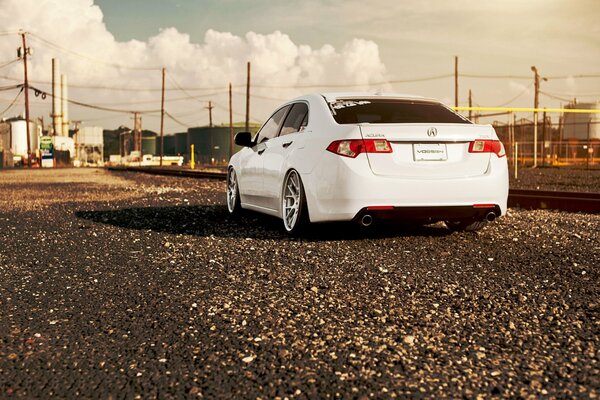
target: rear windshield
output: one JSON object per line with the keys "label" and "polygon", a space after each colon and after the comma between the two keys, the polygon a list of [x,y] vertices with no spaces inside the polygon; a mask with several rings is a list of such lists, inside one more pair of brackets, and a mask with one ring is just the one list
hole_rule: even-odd
{"label": "rear windshield", "polygon": [[368,123],[378,124],[397,123],[457,123],[468,124],[471,122],[451,110],[438,103],[418,101],[375,99],[353,99],[349,100],[337,100],[329,105],[334,118],[338,124],[345,124]]}

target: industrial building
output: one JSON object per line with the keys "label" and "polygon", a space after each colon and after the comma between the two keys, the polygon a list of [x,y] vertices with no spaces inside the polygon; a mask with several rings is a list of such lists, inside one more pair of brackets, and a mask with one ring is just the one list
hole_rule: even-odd
{"label": "industrial building", "polygon": [[[230,129],[227,125],[217,127],[199,127],[189,128],[186,132],[182,132],[171,135],[164,136],[164,155],[172,156],[179,155],[184,156],[186,162],[189,162],[191,145],[194,145],[195,160],[197,164],[210,165],[226,165],[230,156]],[[160,137],[156,137],[156,146],[157,154],[160,154]],[[259,125],[251,125],[250,129],[253,133],[257,132],[260,127]],[[234,134],[244,128],[235,127]],[[233,151],[237,152],[240,148],[234,145]]]}
{"label": "industrial building", "polygon": [[103,128],[101,127],[86,126],[77,130],[74,136],[75,140],[75,154],[74,152],[76,166],[97,166],[102,165],[104,157],[104,147]]}

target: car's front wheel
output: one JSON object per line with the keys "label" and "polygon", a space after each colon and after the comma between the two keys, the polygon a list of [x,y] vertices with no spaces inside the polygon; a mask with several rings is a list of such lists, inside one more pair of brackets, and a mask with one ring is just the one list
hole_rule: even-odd
{"label": "car's front wheel", "polygon": [[230,214],[238,214],[241,209],[241,204],[239,192],[239,187],[236,174],[234,168],[229,168],[228,172],[227,181],[227,204],[228,210]]}
{"label": "car's front wheel", "polygon": [[287,232],[291,234],[298,234],[308,223],[308,213],[305,194],[301,179],[299,175],[295,170],[291,170],[286,176],[284,180],[282,199],[282,218],[284,223],[284,227]]}

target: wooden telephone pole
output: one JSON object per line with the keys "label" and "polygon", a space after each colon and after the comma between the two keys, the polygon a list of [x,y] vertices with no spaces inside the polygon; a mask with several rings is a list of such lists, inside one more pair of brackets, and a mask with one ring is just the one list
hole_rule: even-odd
{"label": "wooden telephone pole", "polygon": [[[531,69],[534,73],[534,86],[535,90],[534,99],[534,109],[536,109],[533,116],[534,122],[534,155],[533,168],[537,167],[537,156],[538,150],[537,152],[538,142],[538,114],[537,110],[539,107],[540,76],[539,73],[535,66],[532,66]],[[546,81],[548,78],[541,78]]]}
{"label": "wooden telephone pole", "polygon": [[251,65],[249,61],[247,64],[247,76],[246,97],[246,106],[245,127],[245,131],[248,132],[250,131],[249,124],[250,102],[250,77]]}
{"label": "wooden telephone pole", "polygon": [[229,83],[229,122],[230,138],[229,153],[230,159],[233,154],[234,148],[234,141],[233,126],[233,122],[232,101],[232,85],[233,84]]}
{"label": "wooden telephone pole", "polygon": [[27,56],[30,50],[26,44],[26,32],[21,32],[22,40],[22,53],[24,69],[24,83],[23,88],[25,96],[25,113],[27,141],[27,159],[28,167],[31,168],[31,149],[30,128],[29,119],[30,121],[29,98],[28,71],[27,64]]}
{"label": "wooden telephone pole", "polygon": [[161,111],[160,134],[160,166],[164,165],[163,164],[164,148],[164,117],[165,111],[164,107],[165,97],[165,78],[166,70],[163,66],[162,71],[162,86],[161,107]]}
{"label": "wooden telephone pole", "polygon": [[469,101],[468,107],[469,105],[468,119],[471,120],[472,118],[472,109],[471,111],[472,105],[472,92],[470,88],[469,90],[469,97],[468,101]]}
{"label": "wooden telephone pole", "polygon": [[455,107],[458,107],[458,58],[459,57],[455,56]]}

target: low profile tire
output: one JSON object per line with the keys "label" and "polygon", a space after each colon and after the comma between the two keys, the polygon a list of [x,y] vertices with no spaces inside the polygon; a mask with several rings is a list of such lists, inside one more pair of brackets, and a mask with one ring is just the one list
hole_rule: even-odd
{"label": "low profile tire", "polygon": [[236,215],[240,213],[241,209],[241,204],[239,192],[239,188],[236,174],[233,168],[228,169],[227,184],[227,206],[228,210],[231,215]]}
{"label": "low profile tire", "polygon": [[488,221],[461,220],[457,221],[445,221],[446,226],[452,231],[455,232],[459,231],[474,232],[478,231],[482,229],[486,226],[487,222]]}
{"label": "low profile tire", "polygon": [[294,235],[300,233],[308,224],[309,220],[305,194],[300,176],[295,170],[291,170],[286,176],[284,180],[282,199],[282,217],[285,229],[289,234]]}

